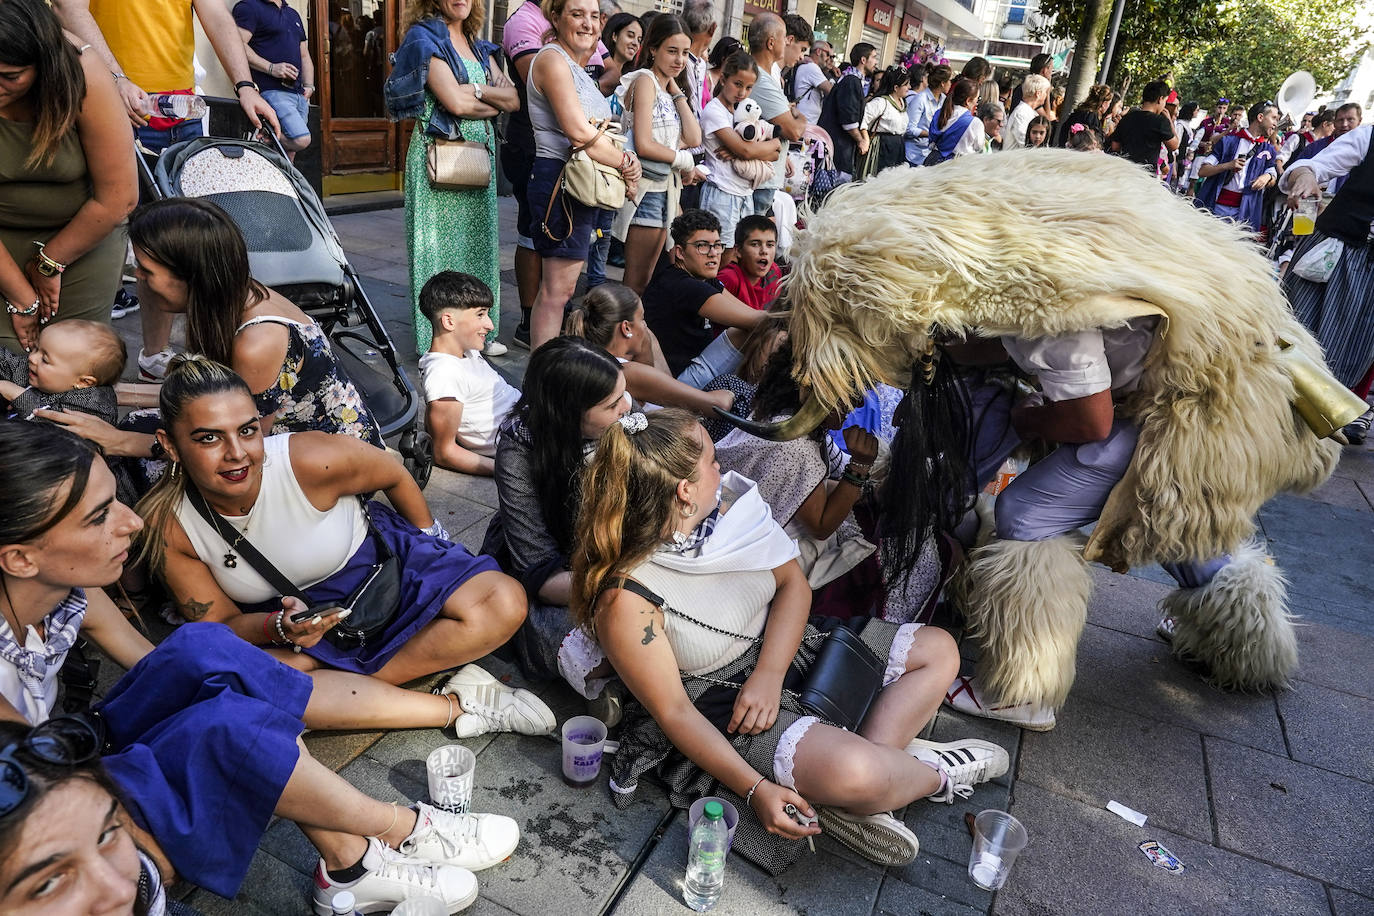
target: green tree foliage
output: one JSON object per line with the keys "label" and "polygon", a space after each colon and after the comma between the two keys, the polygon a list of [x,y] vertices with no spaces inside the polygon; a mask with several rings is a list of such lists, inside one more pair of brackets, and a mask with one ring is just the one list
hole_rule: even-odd
{"label": "green tree foliage", "polygon": [[[1116,89],[1128,84],[1138,87],[1145,82],[1172,71],[1180,49],[1199,46],[1217,37],[1219,23],[1218,4],[1192,0],[1126,0],[1112,70],[1107,81]],[[1041,31],[1042,37],[1079,38],[1084,18],[1097,12],[1097,5],[1091,0],[1041,0],[1040,11],[1055,18]],[[1112,1],[1107,0],[1106,13],[1111,13]],[[1092,62],[1094,73],[1100,65],[1099,60]],[[1101,49],[1105,50],[1106,39],[1102,38]],[[1099,27],[1104,29],[1107,16]]]}

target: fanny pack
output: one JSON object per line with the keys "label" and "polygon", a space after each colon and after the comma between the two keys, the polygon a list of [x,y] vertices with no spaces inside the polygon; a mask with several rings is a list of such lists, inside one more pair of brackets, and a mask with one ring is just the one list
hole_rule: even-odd
{"label": "fanny pack", "polygon": [[366,499],[358,497],[368,528],[368,535],[375,544],[377,560],[343,602],[315,603],[282,573],[254,546],[208,505],[197,489],[188,486],[187,493],[194,508],[212,526],[227,545],[232,544],[254,570],[282,595],[294,597],[322,615],[338,610],[348,610],[349,614],[324,633],[322,637],[338,648],[348,650],[359,648],[383,632],[398,612],[400,603],[400,562],[373,525]]}
{"label": "fanny pack", "polygon": [[[804,635],[803,640],[823,641],[800,689],[795,691],[784,689],[783,693],[791,696],[807,711],[839,727],[856,732],[882,687],[886,666],[854,630],[841,626],[828,632]],[[612,585],[632,592],[665,612],[713,633],[753,643],[762,643],[762,636],[749,637],[714,626],[667,605],[663,598],[634,580],[623,578],[612,581]],[[724,681],[712,681],[738,690],[742,684]]]}

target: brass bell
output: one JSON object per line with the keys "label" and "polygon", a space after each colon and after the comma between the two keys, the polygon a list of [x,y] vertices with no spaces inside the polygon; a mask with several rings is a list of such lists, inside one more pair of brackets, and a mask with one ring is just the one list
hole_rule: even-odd
{"label": "brass bell", "polygon": [[1371,408],[1364,401],[1337,380],[1324,365],[1302,353],[1286,341],[1279,339],[1279,356],[1293,381],[1294,387],[1293,405],[1301,417],[1319,438],[1330,438]]}

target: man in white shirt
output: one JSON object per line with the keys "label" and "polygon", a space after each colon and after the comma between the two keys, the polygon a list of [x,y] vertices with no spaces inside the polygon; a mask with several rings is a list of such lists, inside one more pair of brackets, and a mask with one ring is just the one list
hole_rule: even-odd
{"label": "man in white shirt", "polygon": [[809,124],[817,123],[825,96],[830,92],[833,82],[813,59],[817,55],[830,50],[829,44],[824,41],[813,42],[810,54],[806,56],[798,63],[794,85],[794,101],[797,105],[799,111]]}
{"label": "man in white shirt", "polygon": [[1028,125],[1038,114],[1037,110],[1046,102],[1050,88],[1050,81],[1036,72],[1026,77],[1022,84],[1022,98],[1007,118],[1003,132],[1003,150],[1008,151],[1024,147]]}
{"label": "man in white shirt", "polygon": [[764,118],[775,126],[777,135],[783,140],[772,178],[753,191],[753,213],[765,216],[771,208],[774,196],[784,183],[789,142],[801,139],[807,121],[784,95],[778,74],[781,69],[792,66],[809,50],[812,34],[809,24],[799,16],[790,13],[786,20],[771,13],[757,15],[748,29],[750,51],[760,71],[751,96],[760,106]]}

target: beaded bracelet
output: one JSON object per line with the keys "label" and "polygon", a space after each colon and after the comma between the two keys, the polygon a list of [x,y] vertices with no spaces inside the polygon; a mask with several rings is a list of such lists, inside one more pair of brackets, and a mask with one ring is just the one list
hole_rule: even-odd
{"label": "beaded bracelet", "polygon": [[841,475],[841,480],[857,487],[862,488],[871,480],[871,474],[866,474],[858,475],[847,470]]}
{"label": "beaded bracelet", "polygon": [[302,647],[294,642],[287,634],[284,629],[282,622],[284,615],[284,611],[278,611],[275,615],[275,623],[276,629],[283,645],[290,645],[295,653],[298,654],[302,652]]}

